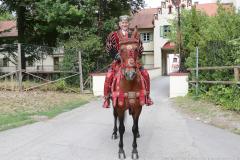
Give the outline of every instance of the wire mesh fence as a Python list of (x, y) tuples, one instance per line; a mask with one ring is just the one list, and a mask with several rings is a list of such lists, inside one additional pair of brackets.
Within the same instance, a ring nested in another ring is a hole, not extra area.
[[(21, 90), (26, 91), (34, 89), (49, 90), (58, 90), (76, 92), (83, 92), (83, 90), (90, 89), (91, 82), (87, 72), (82, 70), (82, 60), (81, 53), (80, 49), (68, 49), (61, 47), (56, 48), (56, 47), (43, 46), (27, 44), (2, 44), (0, 47), (0, 89), (5, 90)], [(85, 75), (82, 74), (85, 72)]]

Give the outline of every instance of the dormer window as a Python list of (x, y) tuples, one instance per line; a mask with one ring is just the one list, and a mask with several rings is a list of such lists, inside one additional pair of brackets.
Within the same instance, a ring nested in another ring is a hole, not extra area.
[(161, 6), (162, 8), (166, 8), (166, 2), (161, 2)]
[(192, 0), (187, 0), (187, 7), (192, 6)]

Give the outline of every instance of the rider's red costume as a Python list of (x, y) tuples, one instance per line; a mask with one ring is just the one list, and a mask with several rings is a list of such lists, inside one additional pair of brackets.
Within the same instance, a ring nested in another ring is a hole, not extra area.
[[(115, 72), (119, 66), (120, 62), (119, 60), (114, 60), (109, 69), (105, 79), (104, 88), (104, 98), (105, 98), (103, 106), (104, 108), (108, 108), (110, 103), (110, 98), (111, 88)], [(116, 58), (116, 56), (119, 52), (120, 45), (119, 44), (119, 33), (123, 31), (119, 30), (109, 34), (109, 35), (106, 42), (106, 49), (107, 53), (111, 55), (111, 57)], [(149, 75), (146, 69), (144, 69), (141, 65), (140, 70), (141, 74), (143, 77), (145, 81), (146, 85), (147, 96), (146, 97), (146, 105), (152, 105), (153, 103), (150, 97), (149, 98), (150, 90), (150, 80)], [(139, 43), (140, 45), (139, 50), (139, 54), (141, 57), (143, 50), (143, 48), (141, 40), (139, 38)], [(131, 36), (131, 32), (127, 32), (124, 36), (132, 37)]]

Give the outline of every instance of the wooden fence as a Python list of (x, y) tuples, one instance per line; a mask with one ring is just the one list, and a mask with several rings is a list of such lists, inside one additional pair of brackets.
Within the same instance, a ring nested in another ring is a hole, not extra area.
[(190, 83), (198, 83), (215, 84), (240, 84), (240, 66), (217, 66), (213, 67), (203, 67), (193, 68), (189, 68), (188, 71), (194, 71), (198, 72), (196, 71), (207, 70), (226, 70), (224, 69), (234, 70), (234, 80), (232, 81), (215, 81), (203, 80), (199, 80), (198, 77), (194, 77), (194, 80), (189, 80)]

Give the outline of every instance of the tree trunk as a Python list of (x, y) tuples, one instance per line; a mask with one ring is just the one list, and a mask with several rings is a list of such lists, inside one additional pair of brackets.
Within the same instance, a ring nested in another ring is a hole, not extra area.
[[(19, 4), (17, 8), (17, 21), (18, 37), (19, 44), (20, 42), (21, 44), (25, 42), (25, 20), (26, 22), (25, 15), (26, 9), (24, 5)], [(26, 70), (26, 60), (25, 55), (24, 48), (22, 45), (21, 50), (21, 57), (22, 69)]]

